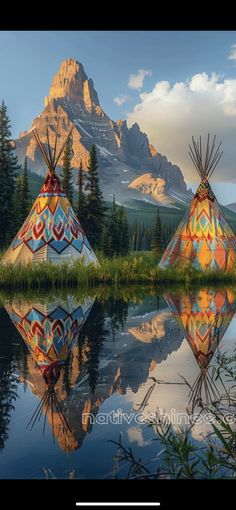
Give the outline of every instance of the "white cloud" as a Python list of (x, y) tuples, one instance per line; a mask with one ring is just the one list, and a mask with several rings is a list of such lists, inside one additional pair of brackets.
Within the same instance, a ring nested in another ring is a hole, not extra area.
[(197, 137), (201, 134), (204, 138), (208, 132), (221, 140), (224, 153), (222, 159), (215, 172), (215, 179), (219, 181), (227, 180), (232, 182), (236, 182), (236, 86), (236, 79), (224, 79), (214, 73), (210, 76), (203, 72), (195, 75), (185, 82), (177, 82), (172, 85), (167, 81), (158, 81), (151, 92), (141, 92), (140, 101), (127, 116), (128, 126), (137, 121), (142, 130), (147, 133), (152, 144), (156, 147), (158, 151), (167, 156), (169, 160), (179, 165), (183, 171), (185, 178), (191, 182), (198, 179), (188, 154), (188, 145), (191, 141), (191, 135)]
[(149, 445), (151, 442), (150, 440), (146, 441), (143, 437), (142, 430), (139, 428), (130, 428), (127, 430), (127, 434), (129, 442), (136, 442), (138, 446), (142, 447), (145, 446)]
[(236, 61), (236, 44), (233, 44), (231, 47), (229, 57), (228, 55), (228, 60), (231, 60)]
[(118, 105), (116, 106), (120, 106), (127, 102), (129, 100), (129, 96), (127, 95), (122, 95), (122, 94), (114, 98), (114, 102)]
[(133, 89), (140, 90), (142, 89), (144, 82), (145, 77), (147, 76), (151, 76), (152, 74), (153, 73), (149, 70), (141, 69), (140, 68), (137, 74), (130, 74), (128, 84), (129, 87)]

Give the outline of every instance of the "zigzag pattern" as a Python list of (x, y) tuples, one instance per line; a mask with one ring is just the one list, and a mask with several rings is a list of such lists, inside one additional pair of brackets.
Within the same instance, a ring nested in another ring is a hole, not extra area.
[(164, 269), (179, 263), (189, 263), (194, 267), (202, 270), (207, 268), (214, 269), (230, 270), (236, 262), (236, 238), (210, 187), (208, 181), (202, 181), (190, 206), (186, 212), (173, 238), (167, 248), (159, 264), (160, 267)]
[(18, 309), (13, 306), (7, 308), (10, 318), (28, 347), (39, 367), (49, 366), (53, 363), (64, 364), (77, 340), (79, 333), (89, 314), (93, 303), (90, 299), (85, 310), (79, 305), (70, 313), (65, 309), (60, 306), (55, 307), (50, 313), (43, 313), (37, 309), (37, 304), (29, 308), (26, 314), (21, 315)]
[(84, 244), (91, 252), (91, 247), (79, 222), (75, 215), (73, 210), (65, 194), (62, 189), (59, 179), (55, 176), (47, 176), (46, 180), (25, 222), (13, 241), (10, 248), (14, 250), (24, 243), (34, 253), (48, 245), (60, 255), (70, 244), (81, 254)]
[(216, 348), (223, 337), (229, 325), (232, 320), (236, 310), (236, 302), (234, 294), (228, 290), (209, 290), (203, 289), (187, 296), (171, 295), (167, 294), (164, 296), (178, 324), (183, 331), (201, 369), (207, 366), (214, 353)]

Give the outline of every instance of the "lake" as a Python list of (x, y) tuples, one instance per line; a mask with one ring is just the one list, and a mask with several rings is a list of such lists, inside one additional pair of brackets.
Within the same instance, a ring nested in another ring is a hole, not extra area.
[[(232, 288), (207, 287), (188, 290), (171, 288), (159, 294), (156, 290), (138, 287), (119, 290), (99, 289), (81, 296), (74, 291), (51, 294), (1, 295), (0, 326), (0, 479), (23, 478), (29, 479), (62, 478), (99, 479), (128, 477), (129, 461), (123, 458), (121, 444), (152, 471), (161, 461), (161, 446), (157, 439), (156, 422), (161, 415), (168, 416), (174, 429), (189, 423), (189, 417), (216, 398), (220, 389), (210, 376), (219, 352), (232, 352), (235, 346), (236, 320), (236, 294)], [(191, 438), (194, 444), (199, 444), (211, 430), (211, 424), (201, 418), (191, 429)]]

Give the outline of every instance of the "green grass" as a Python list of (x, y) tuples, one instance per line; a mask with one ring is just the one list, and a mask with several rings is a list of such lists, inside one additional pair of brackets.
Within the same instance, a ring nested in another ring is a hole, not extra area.
[(151, 252), (137, 252), (132, 253), (125, 257), (119, 257), (110, 259), (98, 254), (100, 266), (96, 267), (93, 265), (85, 266), (83, 261), (77, 261), (72, 264), (64, 263), (60, 265), (55, 265), (48, 262), (44, 262), (25, 265), (27, 266), (11, 265), (3, 266), (0, 258), (0, 288), (17, 288), (24, 289), (37, 288), (90, 287), (94, 287), (101, 284), (114, 285), (137, 284), (158, 285), (162, 286), (167, 284), (181, 284), (190, 285), (191, 283), (236, 282), (236, 268), (229, 273), (221, 271), (198, 271), (191, 268), (172, 268), (164, 271), (158, 268), (158, 260), (153, 256)]
[[(132, 479), (236, 479), (236, 435), (235, 431), (236, 411), (236, 395), (235, 391), (236, 383), (236, 350), (230, 355), (218, 353), (216, 366), (209, 375), (212, 385), (219, 381), (221, 389), (215, 398), (209, 401), (209, 394), (207, 399), (201, 399), (201, 407), (195, 410), (191, 418), (191, 424), (174, 428), (167, 414), (157, 408), (155, 417), (147, 421), (154, 429), (157, 435), (152, 439), (158, 442), (161, 450), (156, 457), (158, 459), (157, 464), (153, 463), (155, 456), (154, 451), (152, 462), (144, 463), (141, 458), (137, 458), (132, 450), (132, 446), (120, 435), (119, 441), (110, 441), (115, 444), (117, 451), (114, 456), (116, 460), (116, 478), (124, 478), (124, 468), (125, 470), (125, 478)], [(192, 433), (193, 425), (198, 422), (203, 412), (207, 413), (209, 426), (209, 416), (212, 422), (212, 429), (199, 442), (193, 441)], [(155, 448), (155, 442), (152, 447)]]

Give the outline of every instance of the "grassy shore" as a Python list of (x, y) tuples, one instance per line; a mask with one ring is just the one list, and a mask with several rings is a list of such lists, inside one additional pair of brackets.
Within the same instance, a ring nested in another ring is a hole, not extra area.
[(29, 264), (25, 266), (13, 265), (3, 266), (0, 259), (0, 288), (17, 289), (38, 288), (83, 287), (92, 287), (102, 284), (114, 285), (125, 284), (144, 284), (159, 285), (163, 286), (170, 283), (180, 284), (222, 282), (236, 282), (236, 269), (229, 273), (218, 271), (198, 271), (191, 268), (173, 268), (164, 271), (158, 268), (158, 260), (153, 256), (151, 252), (132, 253), (125, 257), (121, 257), (110, 259), (98, 254), (100, 265), (96, 267), (93, 265), (85, 266), (83, 262), (76, 261), (72, 264), (64, 263), (60, 265), (54, 265), (51, 263), (41, 263)]

